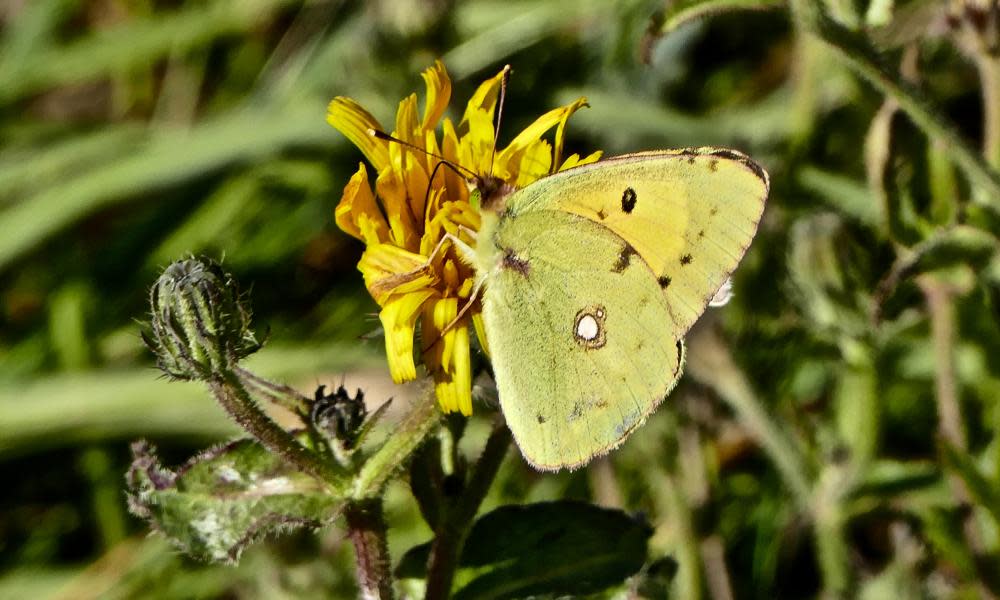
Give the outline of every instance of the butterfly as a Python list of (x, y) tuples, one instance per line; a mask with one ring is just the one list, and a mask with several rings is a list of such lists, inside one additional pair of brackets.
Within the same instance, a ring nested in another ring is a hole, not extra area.
[(549, 471), (579, 467), (619, 446), (662, 402), (681, 377), (685, 354), (684, 335), (712, 302), (722, 303), (729, 294), (729, 278), (754, 238), (770, 188), (766, 171), (742, 153), (719, 147), (645, 152), (619, 156), (558, 172), (518, 190), (486, 190), (481, 195), (482, 222), (473, 258), (481, 285), (482, 314), (502, 412), (525, 459), (536, 468)]

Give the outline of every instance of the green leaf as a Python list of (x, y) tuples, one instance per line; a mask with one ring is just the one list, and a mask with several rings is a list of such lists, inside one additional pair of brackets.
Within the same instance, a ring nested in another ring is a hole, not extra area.
[(8, 104), (22, 97), (50, 87), (92, 80), (109, 73), (120, 73), (143, 68), (172, 52), (178, 53), (209, 45), (215, 40), (253, 30), (290, 4), (292, 0), (254, 0), (235, 4), (222, 0), (209, 3), (197, 3), (191, 8), (134, 20), (111, 30), (87, 34), (65, 46), (47, 47), (24, 55), (23, 60), (17, 62), (5, 60), (0, 63), (0, 103)]
[(207, 451), (194, 458), (174, 473), (159, 463), (152, 446), (145, 442), (136, 442), (132, 447), (134, 459), (128, 474), (129, 504), (133, 513), (148, 520), (153, 527), (190, 555), (201, 560), (234, 563), (247, 546), (269, 534), (300, 527), (318, 527), (332, 520), (339, 512), (342, 499), (334, 496), (316, 479), (294, 469), (280, 458), (251, 440), (239, 440)]
[(946, 268), (965, 263), (977, 271), (983, 268), (997, 251), (998, 247), (997, 238), (989, 233), (972, 227), (958, 225), (943, 231), (939, 234), (929, 239), (918, 248), (912, 267), (911, 275)]
[[(619, 510), (611, 510), (575, 501), (558, 501), (516, 506), (503, 506), (479, 518), (466, 539), (459, 567), (475, 569), (472, 579), (454, 594), (454, 598), (500, 599), (542, 594), (574, 595), (591, 594), (620, 583), (640, 570), (647, 558), (647, 541), (653, 531), (646, 523)], [(424, 576), (431, 543), (426, 543), (411, 549), (404, 555), (396, 569), (397, 576), (403, 578)]]
[(879, 460), (870, 465), (861, 481), (852, 494), (858, 497), (869, 495), (890, 499), (904, 494), (911, 491), (926, 489), (941, 483), (941, 472), (935, 464), (928, 462), (914, 461), (904, 462), (892, 460)]
[(942, 441), (941, 448), (944, 464), (956, 473), (964, 482), (976, 504), (984, 508), (999, 525), (1000, 523), (1000, 488), (995, 481), (988, 479), (980, 470), (973, 459), (968, 453)]
[(765, 10), (783, 7), (783, 3), (779, 0), (684, 0), (675, 2), (668, 2), (668, 13), (664, 15), (663, 24), (659, 31), (660, 35), (664, 35), (673, 31), (688, 22), (728, 12), (751, 10)]
[(882, 207), (864, 182), (856, 180), (849, 176), (824, 170), (817, 167), (807, 165), (798, 170), (798, 184), (812, 192), (842, 215), (849, 217), (869, 227), (876, 228), (883, 221)]

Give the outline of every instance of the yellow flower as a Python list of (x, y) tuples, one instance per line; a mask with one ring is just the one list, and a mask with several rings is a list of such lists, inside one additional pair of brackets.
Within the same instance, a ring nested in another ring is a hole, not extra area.
[[(472, 183), (443, 164), (434, 154), (483, 176), (490, 176), (519, 189), (556, 170), (598, 160), (598, 152), (581, 159), (577, 154), (561, 160), (566, 123), (570, 115), (586, 103), (584, 98), (540, 116), (505, 148), (494, 151), (494, 115), (505, 71), (484, 82), (473, 95), (457, 128), (449, 118), (442, 118), (451, 97), (451, 82), (440, 60), (422, 74), (427, 89), (423, 113), (418, 114), (416, 93), (400, 101), (392, 136), (414, 147), (374, 136), (372, 131), (385, 132), (380, 123), (354, 100), (337, 96), (329, 105), (327, 120), (361, 150), (376, 171), (374, 194), (363, 162), (345, 187), (334, 215), (339, 228), (367, 244), (358, 266), (370, 293), (379, 306), (391, 376), (397, 383), (415, 379), (414, 340), (418, 319), (421, 326), (420, 359), (434, 379), (437, 398), (444, 412), (472, 413), (471, 388), (470, 324), (484, 349), (488, 347), (482, 324), (480, 301), (473, 297), (475, 272), (464, 260), (448, 235), (474, 247), (480, 224), (478, 208), (469, 203)], [(553, 145), (541, 137), (556, 126)]]

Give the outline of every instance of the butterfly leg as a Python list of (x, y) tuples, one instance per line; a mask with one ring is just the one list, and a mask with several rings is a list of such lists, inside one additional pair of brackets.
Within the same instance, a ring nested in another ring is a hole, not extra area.
[[(445, 233), (438, 242), (429, 255), (423, 266), (426, 266), (432, 262), (442, 250), (445, 242), (448, 241), (455, 247), (460, 259), (466, 264), (471, 266), (475, 264), (476, 251), (474, 247), (461, 240), (458, 236), (450, 233)], [(459, 226), (460, 231), (464, 232), (475, 238), (476, 232), (463, 226)]]

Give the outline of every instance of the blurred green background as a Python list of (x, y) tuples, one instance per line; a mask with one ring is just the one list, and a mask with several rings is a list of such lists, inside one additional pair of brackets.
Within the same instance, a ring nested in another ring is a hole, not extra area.
[[(139, 338), (148, 288), (165, 264), (193, 253), (219, 257), (249, 292), (257, 324), (270, 330), (269, 343), (248, 366), (311, 391), (319, 382), (364, 385), (375, 398), (408, 394), (387, 386), (375, 311), (355, 267), (362, 247), (334, 227), (333, 207), (362, 156), (325, 122), (325, 106), (334, 95), (350, 95), (388, 125), (402, 96), (424, 88), (418, 73), (440, 56), (454, 79), (453, 118), (479, 82), (512, 64), (501, 143), (548, 109), (585, 94), (591, 105), (569, 121), (570, 152), (617, 152), (718, 144), (744, 150), (771, 171), (773, 190), (760, 232), (736, 277), (736, 299), (693, 332), (688, 372), (668, 402), (618, 453), (573, 474), (539, 475), (512, 452), (486, 505), (565, 497), (644, 511), (654, 528), (649, 570), (614, 594), (711, 598), (888, 597), (979, 598), (1000, 595), (1000, 263), (997, 258), (1000, 97), (996, 3), (871, 0), (811, 2), (669, 2), (642, 0), (377, 0), (366, 2), (271, 0), (0, 0), (0, 564), (0, 598), (211, 598), (352, 597), (352, 551), (337, 526), (269, 541), (250, 550), (237, 568), (192, 563), (126, 513), (123, 486), (130, 440), (147, 437), (174, 463), (237, 432), (202, 388), (161, 380)], [(394, 485), (387, 506), (393, 557), (429, 536), (404, 485)], [(487, 425), (482, 416), (472, 419), (471, 454)]]

